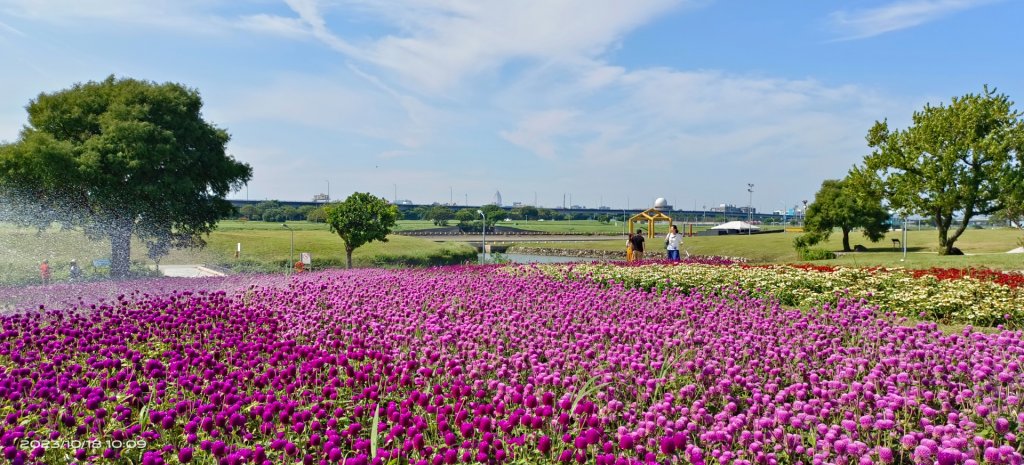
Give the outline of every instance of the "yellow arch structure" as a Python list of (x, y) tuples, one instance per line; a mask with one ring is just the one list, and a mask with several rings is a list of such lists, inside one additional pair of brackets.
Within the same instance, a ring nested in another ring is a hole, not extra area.
[(629, 232), (630, 234), (634, 233), (635, 227), (635, 223), (646, 221), (648, 225), (647, 234), (648, 238), (655, 238), (655, 223), (661, 221), (667, 221), (670, 230), (674, 219), (654, 208), (650, 208), (633, 216), (629, 220)]

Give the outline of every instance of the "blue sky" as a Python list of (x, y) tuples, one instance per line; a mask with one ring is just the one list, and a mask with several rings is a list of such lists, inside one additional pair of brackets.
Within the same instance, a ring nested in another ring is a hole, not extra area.
[(499, 189), (506, 204), (517, 201), (551, 207), (567, 202), (589, 206), (647, 207), (659, 196), (684, 209), (748, 203), (747, 183), (754, 183), (753, 203), (760, 211), (775, 210), (812, 198), (823, 179), (841, 177), (868, 152), (863, 138), (873, 121), (887, 118), (896, 127), (906, 127), (914, 110), (992, 85), (1019, 101), (1024, 98), (1024, 40), (1017, 30), (1024, 2), (991, 0), (808, 1), (618, 0), (321, 0), (0, 0), (0, 140), (14, 141), (26, 119), (24, 107), (34, 96), (112, 74), (160, 82), (173, 81), (198, 89), (205, 100), (204, 116), (233, 135), (228, 152), (255, 168), (252, 182), (234, 198), (304, 200), (327, 190), (337, 199), (357, 190), (419, 202), (487, 203)]

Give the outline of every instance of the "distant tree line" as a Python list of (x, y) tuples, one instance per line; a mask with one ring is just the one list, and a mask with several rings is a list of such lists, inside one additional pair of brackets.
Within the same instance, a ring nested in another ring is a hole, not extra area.
[(240, 206), (231, 218), (236, 219), (243, 219), (251, 221), (281, 222), (290, 221), (296, 221), (325, 222), (325, 213), (322, 205), (305, 205), (297, 207), (286, 205), (276, 200), (268, 200), (257, 204)]
[[(527, 206), (505, 209), (492, 204), (479, 207), (485, 213), (490, 226), (497, 222), (507, 220), (514, 221), (593, 220), (608, 222), (612, 220), (612, 215), (580, 212), (565, 213), (556, 210)], [(462, 225), (474, 223), (478, 230), (480, 217), (475, 208), (461, 209), (457, 211), (449, 207), (441, 205), (421, 206), (403, 212), (403, 220), (428, 220), (439, 226), (449, 226), (452, 222)]]

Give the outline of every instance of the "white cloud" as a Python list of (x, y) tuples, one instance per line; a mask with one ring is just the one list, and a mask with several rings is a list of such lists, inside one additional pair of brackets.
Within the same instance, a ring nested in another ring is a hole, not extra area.
[(514, 144), (525, 148), (544, 158), (551, 159), (556, 156), (556, 137), (573, 131), (572, 126), (572, 121), (578, 113), (568, 110), (550, 110), (529, 115), (524, 118), (516, 129), (512, 131), (503, 131), (499, 133), (502, 138)]
[(831, 26), (845, 39), (858, 39), (871, 37), (894, 31), (913, 27), (945, 17), (954, 13), (996, 2), (1001, 0), (904, 0), (874, 8), (851, 11), (837, 11), (830, 15)]
[(24, 37), (25, 35), (23, 32), (1, 21), (0, 22), (0, 32), (7, 34), (11, 34)]
[(0, 0), (0, 13), (23, 18), (61, 23), (72, 23), (79, 20), (105, 21), (143, 26), (150, 26), (185, 31), (195, 34), (219, 34), (229, 23), (209, 12), (225, 2), (221, 0), (156, 0), (141, 2), (133, 0)]
[[(698, 184), (708, 191), (717, 191), (716, 178), (772, 176), (809, 179), (807, 189), (813, 189), (824, 177), (840, 177), (865, 154), (864, 135), (874, 120), (904, 111), (907, 103), (884, 99), (867, 89), (854, 86), (832, 86), (811, 80), (793, 80), (729, 74), (713, 71), (684, 71), (669, 69), (646, 69), (624, 72), (604, 84), (604, 93), (586, 96), (578, 94), (571, 99), (575, 111), (553, 110), (542, 112), (521, 111), (512, 129), (500, 133), (506, 141), (537, 153), (543, 160), (575, 174), (565, 189), (585, 189), (587, 180), (614, 178), (641, 180), (652, 186), (676, 185), (679, 176), (687, 176), (689, 189)], [(528, 96), (539, 101), (557, 100), (564, 90), (577, 87), (574, 80), (564, 80), (560, 86), (546, 88), (538, 84), (554, 80), (538, 78), (536, 87), (516, 88), (514, 96), (503, 96), (502, 101), (513, 102)], [(794, 185), (776, 185), (766, 189), (784, 193)], [(576, 75), (579, 80), (588, 80), (589, 72)]]
[(290, 18), (266, 14), (241, 16), (235, 25), (240, 29), (280, 36), (292, 39), (302, 39), (314, 37), (305, 22), (297, 18)]
[(684, 3), (683, 0), (638, 0), (630, 3), (627, 9), (617, 0), (568, 0), (544, 2), (513, 0), (501, 2), (480, 2), (469, 0), (408, 0), (397, 2), (343, 2), (333, 6), (351, 8), (356, 4), (363, 13), (385, 20), (392, 32), (374, 39), (358, 49), (330, 30), (324, 19), (325, 10), (331, 6), (312, 0), (289, 0), (289, 5), (324, 43), (354, 58), (365, 60), (391, 72), (404, 83), (429, 93), (448, 91), (467, 77), (497, 70), (512, 60), (521, 59), (544, 61), (573, 59), (579, 56), (593, 57), (603, 53), (631, 30), (672, 8)]

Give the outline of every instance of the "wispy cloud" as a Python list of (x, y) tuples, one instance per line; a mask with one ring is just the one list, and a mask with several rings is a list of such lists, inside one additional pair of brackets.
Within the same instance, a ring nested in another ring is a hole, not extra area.
[(577, 130), (573, 128), (572, 120), (577, 116), (577, 112), (568, 110), (550, 110), (529, 115), (522, 119), (515, 130), (509, 131), (500, 131), (500, 136), (511, 143), (525, 148), (543, 158), (551, 159), (556, 157), (556, 138), (563, 135), (567, 135)]
[(25, 36), (25, 34), (21, 31), (1, 21), (0, 22), (0, 32), (8, 34), (13, 34), (19, 36)]
[(890, 32), (914, 27), (966, 10), (997, 2), (1002, 0), (910, 0), (896, 2), (874, 8), (849, 11), (844, 10), (835, 12), (830, 15), (830, 25), (844, 40), (868, 38)]
[[(403, 0), (395, 2), (368, 2), (356, 1), (331, 5), (313, 0), (289, 0), (288, 4), (324, 43), (352, 57), (367, 61), (391, 73), (406, 85), (433, 93), (448, 91), (466, 78), (499, 69), (511, 60), (526, 59), (539, 62), (597, 56), (606, 51), (629, 31), (668, 10), (687, 3), (683, 0), (636, 0), (624, 9), (617, 0), (569, 0), (545, 2), (526, 0), (512, 0), (501, 2), (480, 2), (469, 0)], [(390, 31), (356, 48), (327, 26), (324, 16), (332, 8), (351, 7), (358, 4), (360, 11), (385, 22)]]

